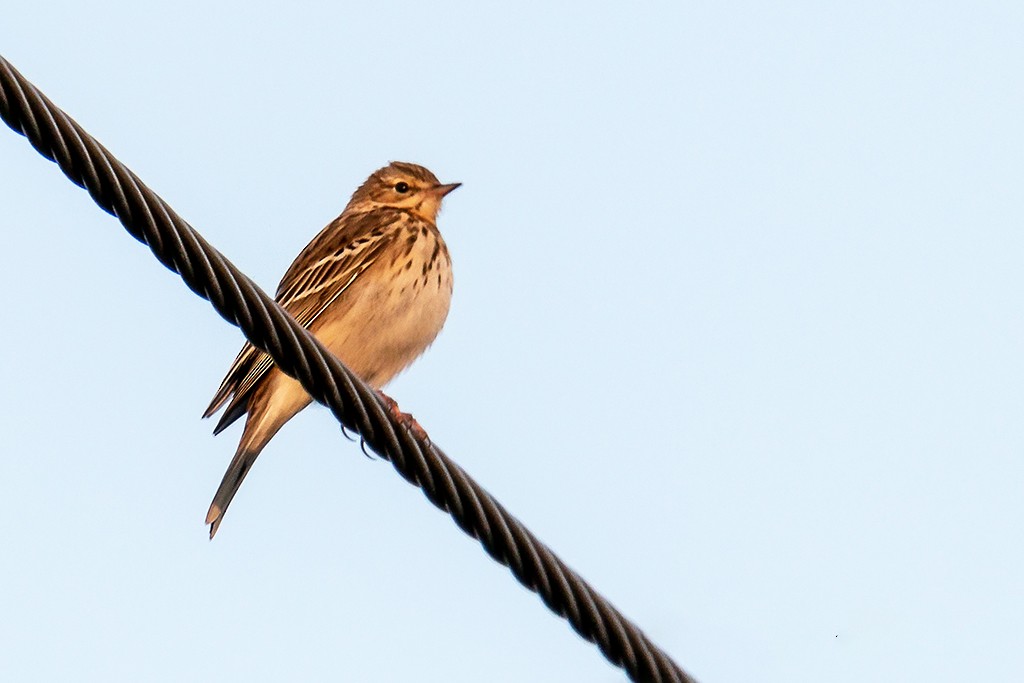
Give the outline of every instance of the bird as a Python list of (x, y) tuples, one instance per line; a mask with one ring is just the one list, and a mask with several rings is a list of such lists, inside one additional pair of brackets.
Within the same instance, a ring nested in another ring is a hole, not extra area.
[[(443, 198), (462, 184), (442, 184), (432, 172), (420, 165), (395, 161), (373, 172), (355, 191), (342, 213), (331, 222), (300, 252), (281, 279), (274, 299), (302, 326), (311, 332), (356, 375), (377, 391), (390, 410), (409, 427), (423, 436), (420, 426), (380, 389), (418, 358), (434, 341), (447, 319), (453, 288), (451, 257), (436, 223)], [(212, 541), (234, 496), (261, 451), (284, 424), (311, 403), (311, 397), (298, 382), (276, 367), (269, 355), (245, 343), (203, 415), (204, 419), (225, 408), (213, 432), (217, 435), (245, 414), (245, 426), (234, 456), (213, 499), (206, 518)]]

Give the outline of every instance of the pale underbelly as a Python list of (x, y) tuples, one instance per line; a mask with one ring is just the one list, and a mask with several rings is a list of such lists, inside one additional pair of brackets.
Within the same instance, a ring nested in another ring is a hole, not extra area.
[(403, 370), (428, 348), (443, 327), (449, 310), (451, 295), (451, 269), (436, 267), (423, 275), (422, 269), (401, 270), (389, 278), (378, 277), (379, 272), (367, 271), (353, 286), (344, 315), (324, 316), (325, 324), (313, 333), (355, 373), (372, 386), (380, 388)]

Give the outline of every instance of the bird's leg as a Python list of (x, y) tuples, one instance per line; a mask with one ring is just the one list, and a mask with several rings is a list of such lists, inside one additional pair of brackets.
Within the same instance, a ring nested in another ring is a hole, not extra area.
[(426, 432), (411, 414), (407, 413), (401, 411), (396, 401), (377, 388), (375, 391), (385, 405), (390, 415), (395, 418), (397, 422), (409, 429), (418, 440), (429, 443), (429, 437)]

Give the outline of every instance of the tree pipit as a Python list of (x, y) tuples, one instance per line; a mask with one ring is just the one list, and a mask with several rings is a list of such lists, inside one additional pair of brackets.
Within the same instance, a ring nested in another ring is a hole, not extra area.
[[(355, 373), (380, 394), (389, 410), (420, 436), (426, 436), (417, 423), (379, 390), (423, 353), (440, 331), (448, 314), (453, 284), (450, 255), (435, 223), (443, 198), (461, 184), (443, 184), (425, 167), (395, 161), (373, 173), (354, 193), (344, 211), (309, 243), (290, 266), (279, 284), (275, 300)], [(277, 369), (270, 357), (246, 342), (203, 416), (208, 417), (227, 405), (214, 431), (216, 435), (245, 414), (245, 427), (236, 452), (213, 499), (206, 519), (212, 540), (231, 501), (260, 452), (283, 425), (313, 400), (297, 381)]]

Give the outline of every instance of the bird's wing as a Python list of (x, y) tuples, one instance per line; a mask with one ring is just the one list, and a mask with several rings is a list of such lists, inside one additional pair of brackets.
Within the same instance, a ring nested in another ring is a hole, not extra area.
[[(371, 226), (382, 222), (381, 217), (368, 214), (336, 221), (323, 230), (299, 255), (282, 278), (275, 299), (301, 326), (307, 328), (363, 274), (375, 263), (397, 234), (397, 223), (385, 228)], [(269, 355), (245, 343), (203, 416), (208, 417), (216, 412), (231, 398), (231, 403), (215, 429), (217, 434), (245, 413), (248, 394), (274, 365)]]

